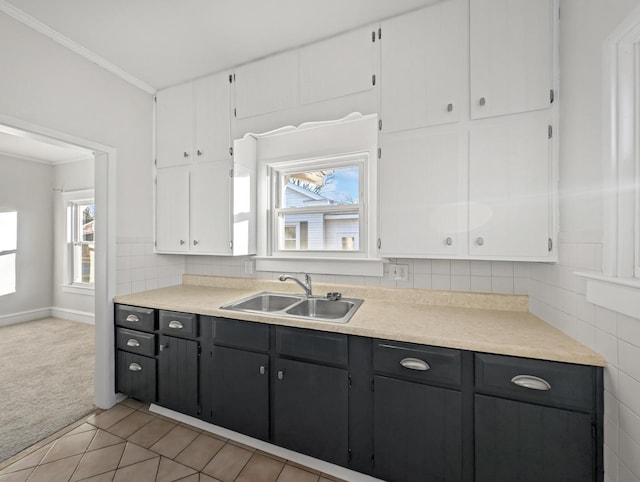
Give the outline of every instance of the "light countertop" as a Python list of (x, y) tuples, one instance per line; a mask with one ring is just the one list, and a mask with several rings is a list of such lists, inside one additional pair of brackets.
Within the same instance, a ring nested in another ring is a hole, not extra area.
[(528, 312), (528, 296), (487, 294), (410, 289), (398, 289), (344, 285), (314, 284), (314, 295), (338, 290), (347, 298), (364, 298), (364, 302), (349, 322), (345, 324), (280, 317), (276, 315), (223, 310), (221, 306), (263, 291), (300, 293), (300, 288), (296, 284), (265, 280), (184, 275), (182, 285), (115, 297), (114, 302), (136, 306), (222, 317), (265, 323), (304, 328), (482, 352), (605, 367), (605, 361), (602, 356)]

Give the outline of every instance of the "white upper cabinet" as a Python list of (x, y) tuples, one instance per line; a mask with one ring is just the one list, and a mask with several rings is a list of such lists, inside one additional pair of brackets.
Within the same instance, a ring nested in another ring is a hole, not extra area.
[(464, 80), (465, 64), (467, 60), (465, 44), (466, 34), (466, 2), (459, 0), (447, 0), (409, 14), (382, 22), (381, 49), (381, 116), (385, 133), (460, 121), (461, 111), (461, 89), (467, 84)]
[(282, 110), (296, 106), (298, 102), (299, 74), (299, 52), (295, 50), (270, 57), (238, 67), (235, 73), (235, 115), (239, 119)]
[(218, 74), (157, 92), (156, 105), (156, 156), (158, 168), (190, 164), (194, 162), (202, 162), (229, 159), (231, 143), (230, 136), (230, 84), (228, 74)]
[(465, 228), (461, 201), (460, 179), (461, 166), (466, 160), (465, 141), (458, 131), (449, 129), (445, 131), (427, 133), (414, 131), (385, 135), (382, 142), (382, 154), (379, 164), (380, 179), (379, 196), (380, 255), (395, 257), (418, 257), (426, 255), (449, 256), (456, 257), (460, 252), (460, 241), (466, 242), (463, 236), (459, 239)]
[(163, 252), (184, 253), (188, 252), (190, 243), (189, 234), (189, 178), (190, 166), (177, 166), (158, 170), (156, 181), (156, 252)]
[(167, 167), (188, 164), (192, 162), (194, 138), (193, 93), (192, 82), (165, 89), (159, 92), (156, 97), (156, 158), (158, 167)]
[(550, 137), (550, 116), (538, 115), (506, 119), (500, 123), (475, 125), (470, 134), (469, 191), (469, 252), (473, 257), (543, 258), (550, 258), (550, 240), (553, 232), (552, 145)]
[(553, 86), (553, 20), (556, 13), (553, 0), (470, 0), (470, 44), (471, 118), (480, 118), (543, 109), (550, 106)]
[(373, 28), (361, 29), (301, 48), (299, 52), (300, 72), (300, 104), (308, 104), (323, 101), (370, 90), (374, 87), (374, 40), (371, 35), (377, 35)]

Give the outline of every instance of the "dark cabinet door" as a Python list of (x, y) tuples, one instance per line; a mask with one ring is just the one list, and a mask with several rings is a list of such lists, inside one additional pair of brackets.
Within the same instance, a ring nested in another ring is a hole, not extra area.
[(162, 406), (193, 416), (198, 415), (198, 375), (199, 365), (198, 361), (199, 343), (193, 340), (186, 340), (174, 337), (159, 335), (158, 369), (158, 403)]
[(211, 404), (211, 414), (213, 423), (250, 436), (264, 440), (268, 440), (269, 436), (269, 358), (268, 354), (262, 354), (241, 350), (215, 346), (213, 350), (212, 365), (210, 369), (210, 381), (202, 388), (208, 391), (207, 398)]
[(131, 397), (147, 403), (152, 403), (156, 402), (156, 359), (118, 350), (116, 364), (116, 390)]
[(348, 464), (348, 374), (347, 370), (296, 361), (277, 359), (276, 364), (274, 398), (274, 426), (273, 437), (276, 444), (314, 457), (344, 466)]
[(591, 417), (586, 414), (482, 395), (475, 395), (475, 452), (476, 482), (586, 482), (595, 480), (594, 456), (595, 448), (592, 438)]
[(381, 376), (374, 376), (374, 449), (375, 475), (380, 478), (396, 482), (414, 481), (427, 482), (461, 481), (462, 453), (462, 405), (460, 392)]

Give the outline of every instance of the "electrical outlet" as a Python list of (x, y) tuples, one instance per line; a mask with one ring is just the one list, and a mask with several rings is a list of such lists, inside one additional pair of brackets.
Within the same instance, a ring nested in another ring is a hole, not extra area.
[(397, 281), (408, 281), (408, 265), (400, 264), (389, 264), (389, 275), (390, 279)]

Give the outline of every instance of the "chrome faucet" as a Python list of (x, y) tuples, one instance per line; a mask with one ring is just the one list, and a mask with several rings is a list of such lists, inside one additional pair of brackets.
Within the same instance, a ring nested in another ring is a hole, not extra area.
[(293, 276), (283, 274), (279, 276), (279, 280), (285, 282), (283, 281), (291, 280), (297, 283), (304, 291), (307, 297), (312, 297), (312, 287), (311, 278), (309, 274), (305, 273), (300, 273), (305, 275), (305, 283), (303, 283), (297, 278)]

